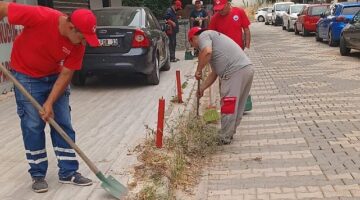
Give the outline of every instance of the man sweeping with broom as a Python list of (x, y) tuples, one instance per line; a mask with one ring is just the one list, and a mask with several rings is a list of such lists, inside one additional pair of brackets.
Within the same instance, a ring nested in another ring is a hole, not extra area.
[(214, 83), (218, 76), (221, 82), (220, 94), (221, 100), (221, 130), (219, 134), (219, 144), (230, 144), (238, 126), (240, 124), (245, 107), (245, 103), (249, 93), (252, 83), (254, 74), (254, 70), (249, 59), (239, 45), (227, 36), (216, 31), (210, 30), (205, 30), (198, 27), (194, 27), (189, 30), (188, 35), (189, 42), (194, 48), (198, 48), (200, 51), (198, 58), (198, 64), (195, 76), (197, 80), (201, 79), (202, 71), (206, 64), (210, 63), (212, 71), (200, 87), (198, 94), (199, 98), (203, 96), (204, 91)]
[[(77, 9), (69, 17), (60, 12), (46, 7), (22, 5), (21, 4), (0, 2), (0, 20), (7, 16), (10, 24), (25, 26), (22, 32), (15, 40), (11, 55), (11, 66), (13, 75), (43, 107), (43, 112), (38, 112), (19, 90), (15, 87), (15, 95), (17, 106), (17, 112), (21, 120), (21, 126), (27, 160), (30, 166), (29, 172), (33, 180), (32, 189), (36, 192), (45, 192), (49, 189), (45, 179), (48, 166), (48, 162), (45, 144), (45, 137), (44, 128), (49, 118), (54, 118), (59, 125), (63, 128), (71, 139), (75, 142), (75, 133), (71, 125), (69, 99), (70, 91), (69, 84), (73, 75), (74, 71), (81, 68), (86, 42), (95, 47), (99, 45), (96, 33), (96, 19), (92, 12), (86, 9)], [(51, 136), (52, 142), (58, 162), (59, 172), (59, 182), (85, 186), (93, 184), (91, 180), (78, 173), (79, 164), (75, 156), (75, 152), (63, 138), (51, 126)]]

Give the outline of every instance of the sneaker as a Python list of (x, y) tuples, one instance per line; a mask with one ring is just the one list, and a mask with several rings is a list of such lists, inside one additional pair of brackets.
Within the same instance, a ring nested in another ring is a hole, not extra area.
[(218, 142), (217, 143), (219, 146), (224, 145), (229, 145), (232, 141), (228, 139), (218, 139)]
[(68, 184), (72, 184), (82, 186), (87, 186), (92, 185), (92, 180), (84, 177), (79, 173), (76, 172), (74, 175), (66, 178), (59, 178), (59, 182), (61, 183)]
[(39, 193), (43, 193), (48, 191), (48, 186), (47, 182), (46, 182), (44, 177), (32, 177), (32, 182), (33, 182), (32, 186), (32, 190), (35, 192)]
[(176, 62), (180, 61), (180, 59), (176, 58), (172, 59), (170, 59), (170, 62)]

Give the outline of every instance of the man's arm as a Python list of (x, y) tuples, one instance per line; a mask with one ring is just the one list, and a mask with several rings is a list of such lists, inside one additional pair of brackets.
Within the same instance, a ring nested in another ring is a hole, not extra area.
[(64, 91), (68, 86), (72, 78), (74, 71), (65, 67), (63, 67), (46, 101), (43, 106), (44, 112), (39, 113), (44, 121), (48, 121), (49, 117), (53, 117), (53, 105), (60, 96), (63, 95)]
[(212, 48), (210, 47), (206, 47), (200, 51), (198, 57), (198, 64), (195, 76), (198, 79), (202, 78), (201, 77), (202, 71), (206, 64), (210, 62), (211, 57), (212, 53)]
[(245, 40), (245, 48), (248, 48), (249, 50), (250, 46), (251, 36), (250, 29), (248, 28), (244, 28)]
[(201, 84), (200, 91), (198, 91), (198, 96), (201, 97), (202, 97), (205, 90), (213, 84), (216, 80), (218, 76), (217, 75), (213, 70), (208, 76), (202, 85)]
[(6, 16), (8, 15), (8, 7), (9, 3), (0, 1), (0, 20), (1, 20)]

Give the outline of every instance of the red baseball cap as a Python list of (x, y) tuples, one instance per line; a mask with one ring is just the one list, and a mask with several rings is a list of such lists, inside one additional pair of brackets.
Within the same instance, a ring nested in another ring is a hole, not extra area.
[(176, 9), (182, 9), (182, 2), (178, 0), (178, 1), (175, 2)]
[(90, 46), (95, 47), (99, 46), (100, 44), (96, 34), (96, 18), (95, 16), (90, 10), (86, 9), (76, 9), (71, 15), (71, 22), (84, 36), (86, 40), (89, 44)]
[(190, 29), (188, 33), (188, 40), (191, 41), (194, 36), (195, 35), (200, 31), (201, 31), (203, 30), (199, 27), (194, 27)]
[(223, 9), (228, 2), (228, 0), (214, 0), (213, 3), (213, 8), (215, 11), (219, 11)]

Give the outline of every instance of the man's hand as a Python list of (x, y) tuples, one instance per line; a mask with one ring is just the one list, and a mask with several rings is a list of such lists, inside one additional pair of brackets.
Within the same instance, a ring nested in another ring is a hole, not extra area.
[(50, 93), (48, 97), (43, 106), (43, 111), (39, 113), (41, 117), (44, 121), (48, 121), (50, 117), (54, 117), (53, 106), (53, 105), (61, 95), (63, 95), (66, 88), (69, 84), (73, 75), (74, 71), (65, 67), (62, 67), (62, 69)]
[(54, 118), (53, 105), (47, 101), (43, 104), (43, 110), (39, 112), (40, 115), (42, 119), (46, 122), (51, 118)]
[(197, 91), (197, 97), (199, 98), (203, 97), (204, 93), (204, 88), (200, 87), (200, 90)]
[(195, 76), (196, 80), (201, 80), (202, 78), (202, 71), (196, 71)]
[(8, 7), (9, 3), (0, 1), (0, 21), (6, 16), (8, 15)]

